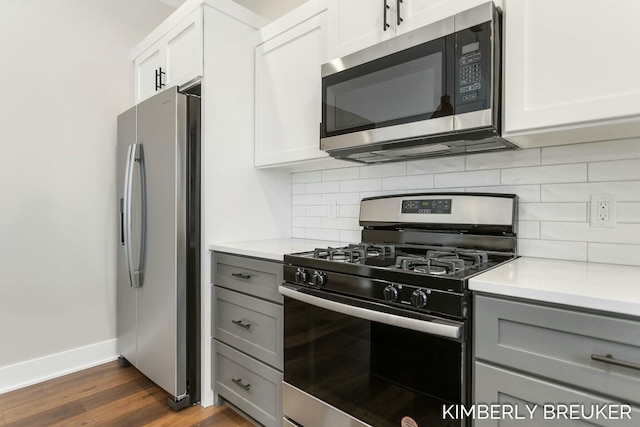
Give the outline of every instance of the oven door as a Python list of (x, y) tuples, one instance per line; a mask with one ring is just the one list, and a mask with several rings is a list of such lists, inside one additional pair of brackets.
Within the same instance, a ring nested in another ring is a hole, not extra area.
[(424, 320), (378, 311), (372, 308), (375, 304), (352, 301), (348, 303), (349, 298), (327, 294), (320, 291), (292, 287), (288, 285), (279, 287), (285, 298), (283, 413), (285, 418), (301, 426), (358, 426), (369, 425), (378, 427), (419, 426), (439, 427), (465, 425), (460, 420), (444, 419), (444, 407), (466, 403), (469, 389), (467, 385), (469, 369), (466, 351), (465, 323), (436, 319)]
[(329, 151), (416, 137), (451, 132), (454, 128), (453, 110), (454, 82), (454, 50), (453, 19), (447, 19), (421, 29), (408, 36), (395, 38), (323, 65), (322, 100), (321, 149)]

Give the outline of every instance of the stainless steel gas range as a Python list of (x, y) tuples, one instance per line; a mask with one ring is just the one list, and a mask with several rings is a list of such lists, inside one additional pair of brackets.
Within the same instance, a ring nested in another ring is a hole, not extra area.
[(424, 193), (362, 199), (360, 210), (363, 243), (337, 248), (319, 248), (313, 251), (284, 256), (284, 283), (279, 287), (285, 302), (283, 411), (285, 425), (318, 426), (394, 426), (415, 427), (462, 426), (467, 422), (447, 417), (447, 406), (470, 404), (472, 297), (466, 285), (470, 277), (502, 264), (516, 257), (515, 223), (517, 196), (504, 194), (457, 193)]

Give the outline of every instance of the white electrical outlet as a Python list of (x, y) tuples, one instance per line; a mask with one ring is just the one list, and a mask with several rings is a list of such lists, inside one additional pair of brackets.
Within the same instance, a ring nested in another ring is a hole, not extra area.
[(332, 200), (327, 203), (327, 217), (330, 219), (336, 219), (337, 217), (337, 202), (336, 200)]
[(591, 211), (590, 220), (591, 227), (607, 227), (612, 228), (616, 226), (616, 208), (617, 204), (615, 195), (592, 195), (590, 207)]

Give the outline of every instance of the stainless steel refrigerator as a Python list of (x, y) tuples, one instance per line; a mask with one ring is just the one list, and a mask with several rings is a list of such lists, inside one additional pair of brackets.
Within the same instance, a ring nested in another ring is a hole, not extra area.
[(177, 88), (170, 88), (148, 99), (118, 116), (117, 173), (117, 204), (119, 215), (117, 294), (117, 347), (121, 367), (132, 365), (171, 395), (167, 401), (176, 411), (200, 401), (200, 100), (196, 90), (191, 94), (180, 93)]

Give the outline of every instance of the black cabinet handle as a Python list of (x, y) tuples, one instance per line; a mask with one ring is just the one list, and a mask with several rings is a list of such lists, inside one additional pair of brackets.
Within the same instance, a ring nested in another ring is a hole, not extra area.
[(155, 71), (155, 90), (158, 91), (160, 87), (159, 83), (159, 79), (160, 75), (159, 76), (159, 71), (157, 68)]
[(249, 391), (251, 386), (250, 384), (246, 384), (246, 385), (242, 383), (242, 379), (240, 378), (236, 379), (232, 378), (232, 382), (247, 391)]
[(403, 2), (403, 0), (396, 0), (396, 10), (397, 22), (397, 26), (398, 26), (403, 22), (403, 18), (401, 18), (401, 12), (400, 14), (401, 8), (400, 6)]
[(246, 274), (238, 273), (232, 273), (232, 276), (244, 279), (250, 279), (251, 276)]
[(167, 73), (163, 72), (161, 67), (159, 67), (159, 89), (163, 89), (162, 88), (167, 85), (163, 82), (163, 80), (162, 76), (166, 74)]
[(240, 320), (232, 320), (232, 324), (233, 323), (245, 329), (250, 329), (251, 325), (252, 324), (244, 323)]
[(605, 356), (600, 355), (592, 354), (590, 359), (597, 361), (610, 364), (629, 368), (637, 370), (640, 370), (640, 364), (626, 361), (622, 360), (616, 359), (610, 354), (604, 355)]
[(383, 0), (383, 31), (386, 31), (389, 26), (390, 26), (387, 21), (387, 12), (390, 7), (387, 3), (387, 0)]

